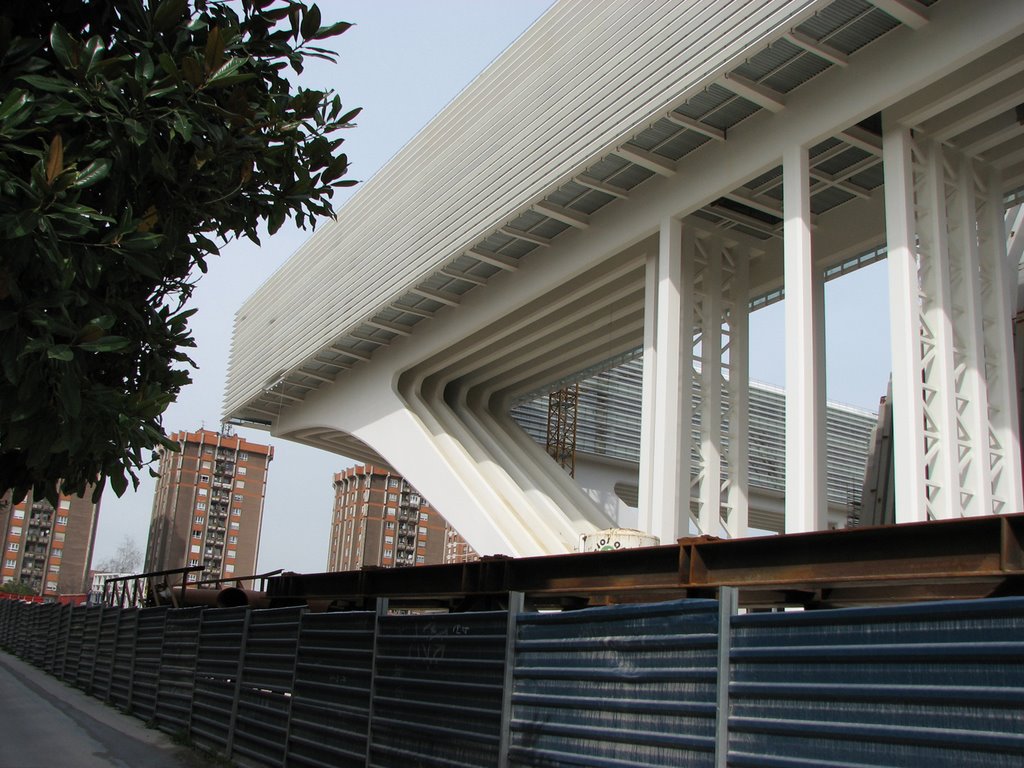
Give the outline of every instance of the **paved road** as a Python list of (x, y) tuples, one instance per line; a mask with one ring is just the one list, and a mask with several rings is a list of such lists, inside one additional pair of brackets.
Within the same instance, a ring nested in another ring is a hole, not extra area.
[(7, 653), (0, 652), (0, 768), (199, 768), (208, 764), (202, 757), (185, 748), (176, 745), (162, 732), (145, 728), (141, 721), (122, 714)]

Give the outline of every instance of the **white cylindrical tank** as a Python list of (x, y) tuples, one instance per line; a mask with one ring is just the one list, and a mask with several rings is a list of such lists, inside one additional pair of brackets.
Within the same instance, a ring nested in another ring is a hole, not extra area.
[(611, 551), (622, 549), (655, 546), (660, 543), (657, 537), (639, 530), (624, 528), (613, 528), (580, 535), (580, 552)]

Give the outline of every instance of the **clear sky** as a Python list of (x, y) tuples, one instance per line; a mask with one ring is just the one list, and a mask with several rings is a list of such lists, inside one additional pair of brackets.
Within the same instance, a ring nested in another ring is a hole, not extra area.
[[(346, 107), (363, 106), (357, 127), (346, 134), (345, 149), (352, 163), (350, 177), (367, 180), (550, 5), (550, 0), (320, 0), (325, 24), (343, 19), (357, 25), (330, 43), (341, 55), (336, 66), (311, 61), (299, 84), (339, 91)], [(199, 310), (192, 325), (196, 339), (194, 382), (163, 417), (167, 432), (219, 427), (234, 312), (296, 249), (310, 234), (286, 226), (273, 238), (263, 238), (262, 249), (244, 241), (228, 244), (200, 282), (192, 302)], [(271, 437), (265, 432), (239, 429), (239, 435), (275, 446), (275, 458), (270, 470), (258, 570), (324, 571), (332, 503), (332, 474), (353, 463), (345, 458)], [(827, 285), (828, 398), (873, 410), (884, 391), (889, 371), (887, 299), (884, 262)], [(144, 551), (155, 483), (147, 477), (138, 490), (119, 499), (108, 493), (103, 500), (93, 562), (113, 555), (125, 534)], [(782, 303), (755, 313), (751, 320), (751, 371), (753, 378), (784, 386)], [(336, 208), (348, 197), (334, 197)]]

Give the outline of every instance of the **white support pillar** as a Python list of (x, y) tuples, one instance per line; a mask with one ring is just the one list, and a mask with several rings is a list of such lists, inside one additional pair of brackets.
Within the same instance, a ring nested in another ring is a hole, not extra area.
[(786, 353), (786, 491), (785, 516), (787, 533), (824, 529), (826, 517), (824, 471), (821, 460), (825, 435), (818, 379), (824, 375), (821, 351), (817, 349), (817, 324), (824, 320), (814, 312), (814, 272), (811, 242), (808, 151), (805, 147), (793, 146), (786, 150), (783, 160), (784, 202), (784, 257)]
[(749, 250), (738, 246), (733, 251), (733, 275), (729, 286), (728, 343), (728, 431), (729, 437), (727, 463), (728, 469), (725, 499), (728, 513), (725, 523), (726, 532), (731, 539), (746, 536), (748, 531), (749, 461)]
[(657, 314), (658, 271), (659, 253), (646, 255), (645, 264), (644, 322), (640, 447), (638, 528), (647, 532), (653, 532), (655, 505), (653, 495), (654, 452), (653, 448), (654, 434), (657, 415), (655, 411), (656, 391), (657, 352), (656, 339)]
[(978, 236), (975, 173), (973, 162), (966, 155), (959, 155), (954, 168), (955, 191), (948, 215), (950, 224), (950, 281), (955, 311), (953, 318), (954, 341), (957, 359), (955, 371), (959, 413), (958, 437), (959, 441), (960, 513), (966, 516), (991, 514), (992, 508), (991, 485), (989, 480), (988, 453), (988, 396), (984, 367), (984, 337), (979, 245)]
[(692, 305), (687, 276), (691, 273), (694, 256), (694, 233), (677, 219), (667, 218), (661, 222), (658, 261), (657, 324), (655, 337), (656, 359), (654, 411), (656, 415), (651, 460), (653, 470), (651, 478), (651, 531), (663, 543), (672, 543), (688, 531), (691, 427), (691, 402), (687, 361), (690, 353), (690, 330), (692, 326)]
[(998, 172), (987, 168), (983, 178), (984, 188), (979, 213), (980, 257), (982, 280), (985, 345), (985, 360), (989, 398), (989, 438), (993, 509), (997, 513), (1012, 513), (1024, 511), (1019, 423), (1011, 324), (1014, 313), (1008, 282), (1015, 286), (1017, 278), (1015, 266), (1008, 263), (1002, 204), (1002, 189)]
[(708, 238), (705, 244), (706, 257), (703, 278), (701, 369), (700, 455), (702, 480), (699, 487), (698, 505), (699, 509), (698, 527), (701, 534), (718, 535), (721, 515), (722, 421), (722, 320), (723, 316), (722, 239), (716, 235)]
[(921, 433), (923, 406), (920, 391), (921, 366), (919, 308), (911, 137), (909, 129), (897, 125), (885, 126), (883, 134), (883, 154), (890, 307), (890, 327), (892, 366), (892, 393), (895, 490), (895, 511), (897, 523), (927, 519), (924, 478), (925, 474), (924, 442)]
[(921, 140), (923, 184), (917, 206), (918, 265), (921, 287), (921, 355), (924, 414), (926, 493), (929, 519), (947, 519), (960, 517), (960, 507), (955, 370), (952, 322), (954, 313), (949, 276), (949, 252), (944, 159), (941, 144), (930, 140)]

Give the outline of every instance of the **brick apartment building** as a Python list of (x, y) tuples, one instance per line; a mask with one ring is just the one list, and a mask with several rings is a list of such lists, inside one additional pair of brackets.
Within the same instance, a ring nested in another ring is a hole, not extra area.
[(354, 570), (366, 566), (394, 567), (459, 562), (476, 559), (476, 554), (433, 507), (400, 475), (388, 469), (371, 465), (357, 465), (334, 475), (335, 498), (327, 570)]
[(268, 469), (273, 456), (273, 447), (252, 442), (229, 433), (201, 429), (195, 432), (176, 432), (169, 437), (180, 445), (180, 451), (164, 451), (160, 458), (160, 473), (155, 494), (144, 569), (148, 571), (168, 570), (188, 566), (203, 566), (203, 570), (189, 575), (190, 581), (250, 575), (255, 572), (261, 529)]
[(21, 582), (27, 585), (38, 595), (81, 594), (88, 590), (87, 578), (94, 544), (100, 504), (92, 504), (90, 490), (85, 497), (60, 495), (56, 509), (45, 499), (35, 500), (31, 493), (19, 504), (11, 505), (9, 493), (0, 500), (0, 519), (4, 524), (3, 558), (0, 562), (0, 579), (3, 583)]

